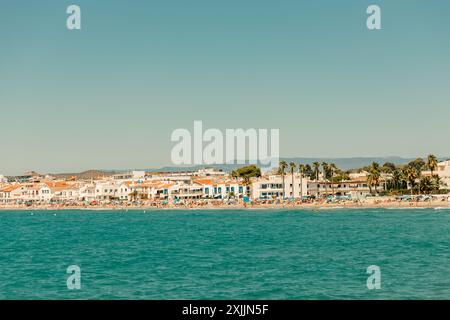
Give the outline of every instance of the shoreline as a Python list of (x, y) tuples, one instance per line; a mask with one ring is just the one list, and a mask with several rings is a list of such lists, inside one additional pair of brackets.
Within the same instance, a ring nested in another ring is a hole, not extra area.
[(439, 209), (450, 209), (450, 202), (446, 201), (437, 201), (435, 202), (392, 202), (370, 203), (362, 203), (358, 204), (352, 203), (317, 203), (295, 204), (267, 204), (249, 205), (245, 206), (241, 204), (237, 205), (227, 205), (179, 206), (161, 206), (157, 207), (149, 205), (133, 206), (110, 206), (106, 205), (92, 206), (52, 206), (48, 205), (36, 206), (23, 206), (19, 205), (9, 206), (0, 206), (0, 213), (6, 211), (67, 211), (71, 210), (88, 211), (137, 211), (141, 210), (156, 211), (200, 211), (211, 210), (216, 211), (239, 210), (325, 210), (348, 209)]

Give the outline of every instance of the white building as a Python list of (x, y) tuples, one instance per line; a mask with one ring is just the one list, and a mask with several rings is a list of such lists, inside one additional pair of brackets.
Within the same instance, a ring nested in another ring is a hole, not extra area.
[(78, 200), (78, 190), (74, 185), (70, 185), (65, 182), (61, 181), (55, 182), (48, 181), (43, 183), (36, 186), (39, 190), (38, 195), (38, 200), (43, 202), (58, 201), (63, 201), (68, 200), (68, 195), (69, 197), (72, 193), (74, 197), (70, 200)]
[(223, 177), (227, 175), (227, 173), (226, 173), (221, 170), (220, 170), (213, 168), (205, 168), (197, 170), (196, 174), (197, 176), (206, 177)]
[(95, 184), (93, 183), (83, 184), (79, 189), (79, 200), (84, 201), (86, 201), (90, 202), (95, 200)]
[(49, 202), (52, 199), (53, 195), (53, 190), (47, 185), (45, 184), (41, 186), (38, 193), (39, 201)]
[[(442, 162), (438, 163), (436, 171), (433, 172), (433, 175), (438, 175), (441, 180), (443, 184), (440, 189), (450, 189), (450, 160), (447, 160)], [(423, 171), (422, 174), (424, 176), (431, 176), (431, 171)]]
[(386, 190), (386, 182), (388, 179), (388, 175), (383, 174), (377, 187), (373, 186), (371, 188), (369, 187), (367, 175), (355, 175), (349, 180), (339, 182), (319, 181), (308, 181), (308, 194), (316, 197), (321, 196), (331, 195), (346, 196), (350, 196), (354, 199), (358, 199), (363, 198), (371, 194), (371, 189), (373, 193), (380, 192)]
[[(252, 199), (264, 199), (283, 198), (283, 180), (281, 176), (277, 175), (271, 175), (271, 176), (260, 178), (253, 181), (251, 186), (252, 194)], [(308, 188), (307, 177), (300, 178), (300, 174), (296, 173), (295, 172), (293, 184), (292, 181), (292, 175), (288, 174), (284, 176), (284, 194), (285, 198), (300, 198), (308, 194)]]
[(8, 204), (13, 203), (20, 199), (21, 199), (22, 194), (24, 187), (20, 185), (10, 185), (0, 189), (0, 203), (4, 204)]
[(28, 183), (29, 184), (25, 184), (23, 190), (22, 194), (21, 199), (27, 201), (39, 201), (39, 191), (41, 186), (40, 184)]
[(193, 180), (192, 184), (202, 186), (203, 198), (225, 199), (232, 198), (242, 198), (248, 194), (251, 187), (244, 185), (242, 181), (230, 180), (225, 180), (221, 179), (213, 180), (210, 178), (201, 178)]
[(113, 179), (116, 180), (122, 181), (125, 180), (144, 181), (146, 178), (146, 172), (144, 171), (130, 171), (132, 172), (120, 173), (113, 175)]
[(77, 186), (70, 186), (66, 188), (65, 187), (62, 191), (61, 189), (60, 199), (64, 201), (75, 201), (79, 200), (79, 194), (80, 196), (79, 189)]
[(118, 186), (117, 190), (118, 190), (116, 195), (118, 199), (123, 200), (129, 200), (129, 194), (131, 193), (131, 189), (130, 188), (131, 182), (129, 181), (125, 181), (121, 183)]
[(95, 199), (100, 201), (104, 200), (108, 200), (117, 199), (118, 187), (113, 181), (102, 181), (96, 183), (95, 186), (94, 195), (95, 193)]
[(186, 200), (200, 199), (204, 198), (204, 195), (203, 186), (199, 184), (174, 184), (170, 189), (170, 194), (169, 196), (171, 199)]

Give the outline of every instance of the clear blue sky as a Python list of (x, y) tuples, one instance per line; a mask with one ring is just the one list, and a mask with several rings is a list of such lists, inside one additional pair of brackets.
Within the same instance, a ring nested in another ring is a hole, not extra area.
[[(1, 138), (0, 174), (16, 174), (31, 169), (42, 172), (62, 172), (97, 168), (110, 169), (170, 166), (170, 133), (177, 128), (192, 128), (193, 120), (203, 120), (205, 127), (228, 128), (280, 128), (281, 156), (424, 156), (430, 152), (442, 157), (449, 155), (450, 87), (450, 2), (446, 0), (420, 1), (349, 0), (345, 1), (313, 0), (170, 0), (146, 1), (102, 0), (45, 1), (0, 0), (0, 134)], [(369, 4), (378, 4), (382, 10), (382, 31), (369, 31), (366, 27), (366, 9)], [(82, 31), (66, 30), (66, 6), (78, 4), (82, 11)]]

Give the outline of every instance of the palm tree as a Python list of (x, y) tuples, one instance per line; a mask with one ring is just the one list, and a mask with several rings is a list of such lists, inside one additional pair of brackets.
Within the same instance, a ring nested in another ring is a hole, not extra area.
[(304, 176), (309, 177), (311, 179), (313, 179), (313, 171), (311, 165), (307, 164), (303, 166), (305, 167), (304, 168), (303, 172)]
[(318, 162), (314, 162), (313, 165), (315, 176), (316, 181), (320, 180), (319, 179), (319, 173), (320, 165), (322, 165)]
[(326, 191), (325, 189), (326, 195), (328, 195), (328, 190), (327, 179), (329, 168), (329, 167), (328, 163), (324, 162), (322, 162), (323, 174), (324, 179), (325, 183)]
[(399, 190), (400, 189), (400, 185), (402, 184), (404, 180), (404, 176), (402, 171), (398, 169), (395, 169), (392, 174), (392, 179), (393, 187), (395, 190)]
[(441, 186), (443, 186), (445, 187), (446, 185), (438, 175), (437, 175), (433, 177), (435, 178), (433, 179), (432, 177), (432, 184), (433, 188), (432, 189), (437, 191), (439, 190)]
[[(320, 163), (318, 162), (314, 162), (313, 165), (313, 172), (315, 181), (318, 182), (319, 180), (320, 167)], [(320, 184), (317, 184), (317, 195), (319, 198), (320, 194)]]
[(299, 164), (300, 183), (300, 198), (302, 198), (303, 194), (303, 175), (305, 171), (306, 167), (304, 164)]
[(427, 159), (427, 165), (431, 172), (431, 176), (433, 177), (434, 175), (434, 171), (436, 171), (438, 162), (437, 157), (434, 155), (430, 154)]
[(295, 197), (294, 190), (294, 173), (296, 168), (296, 164), (294, 162), (290, 162), (289, 167), (290, 165), (290, 169), (292, 180), (292, 185), (291, 189), (292, 197)]
[(372, 193), (372, 186), (376, 187), (375, 188), (375, 190), (378, 194), (377, 186), (378, 187), (380, 181), (381, 173), (380, 167), (378, 163), (374, 162), (373, 162), (369, 169), (368, 182), (370, 193)]
[(329, 166), (330, 177), (331, 183), (332, 193), (335, 194), (334, 189), (334, 174), (339, 170), (337, 166), (333, 163), (332, 162)]
[(419, 188), (420, 192), (421, 192), (425, 194), (430, 193), (433, 189), (434, 186), (432, 178), (431, 178), (427, 176), (420, 179)]
[(279, 173), (281, 174), (282, 178), (282, 194), (283, 200), (285, 197), (285, 171), (287, 167), (287, 163), (284, 161), (280, 161), (279, 166)]
[(369, 188), (369, 192), (372, 196), (373, 193), (372, 192), (372, 187), (374, 183), (373, 180), (373, 178), (370, 173), (367, 177), (367, 183)]
[(411, 195), (413, 195), (414, 191), (414, 186), (416, 183), (416, 179), (418, 178), (418, 174), (417, 169), (411, 166), (409, 166), (405, 169), (404, 173), (406, 178), (409, 183), (411, 190)]

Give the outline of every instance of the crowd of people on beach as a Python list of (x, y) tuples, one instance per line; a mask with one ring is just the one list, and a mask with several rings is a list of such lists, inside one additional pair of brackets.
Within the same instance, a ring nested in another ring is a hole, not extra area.
[(403, 208), (416, 207), (450, 207), (450, 196), (432, 196), (426, 197), (420, 196), (412, 197), (404, 197), (381, 196), (362, 199), (342, 199), (336, 200), (331, 197), (327, 197), (319, 199), (312, 198), (300, 199), (284, 199), (258, 200), (246, 201), (243, 199), (228, 199), (224, 200), (214, 199), (204, 199), (177, 201), (156, 201), (152, 200), (142, 201), (128, 201), (124, 202), (116, 201), (96, 202), (98, 201), (88, 202), (83, 201), (77, 202), (34, 203), (20, 203), (4, 205), (0, 205), (0, 209), (64, 209), (120, 210), (127, 209), (209, 209), (245, 208), (249, 209), (266, 208), (312, 208), (343, 207), (353, 208), (370, 207), (399, 207)]

